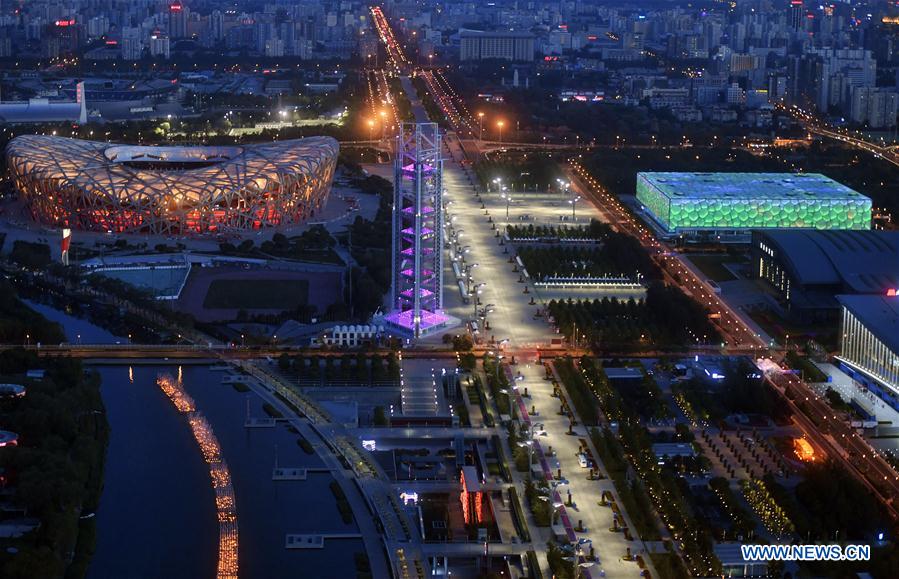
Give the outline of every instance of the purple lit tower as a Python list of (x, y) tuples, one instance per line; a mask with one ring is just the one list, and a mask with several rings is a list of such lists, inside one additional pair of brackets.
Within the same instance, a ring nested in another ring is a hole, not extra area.
[(443, 265), (442, 250), (443, 242), (442, 172), (441, 139), (437, 123), (403, 123), (396, 141), (393, 226), (393, 278), (391, 298), (392, 311), (385, 317), (390, 324), (414, 338), (418, 338), (448, 326), (453, 319), (443, 313), (442, 277)]

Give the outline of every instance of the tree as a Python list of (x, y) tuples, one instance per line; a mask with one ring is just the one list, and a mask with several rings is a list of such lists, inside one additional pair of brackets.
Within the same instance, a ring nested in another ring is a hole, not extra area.
[(373, 425), (380, 427), (384, 427), (389, 426), (389, 422), (386, 415), (385, 410), (383, 406), (377, 406), (374, 408), (373, 419)]
[(47, 244), (29, 242), (20, 240), (16, 240), (13, 244), (13, 248), (10, 254), (10, 260), (22, 266), (32, 269), (39, 269), (47, 266), (51, 262), (50, 248)]
[(473, 340), (469, 335), (465, 334), (466, 335), (457, 335), (452, 338), (453, 349), (458, 352), (464, 352), (471, 351), (473, 347)]

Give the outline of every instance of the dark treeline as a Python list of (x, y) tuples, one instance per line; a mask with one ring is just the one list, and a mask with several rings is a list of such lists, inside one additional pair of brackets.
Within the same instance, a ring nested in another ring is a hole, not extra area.
[(658, 282), (650, 285), (644, 301), (639, 302), (635, 300), (620, 301), (612, 299), (549, 301), (548, 312), (567, 339), (573, 339), (575, 330), (579, 340), (585, 340), (599, 347), (606, 349), (684, 348), (697, 344), (712, 344), (720, 342), (721, 336), (709, 320), (705, 309), (676, 288), (666, 286)]

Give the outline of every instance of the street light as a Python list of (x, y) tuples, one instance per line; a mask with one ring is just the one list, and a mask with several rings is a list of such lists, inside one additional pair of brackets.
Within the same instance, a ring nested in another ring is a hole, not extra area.
[(509, 206), (512, 200), (511, 198), (511, 194), (509, 194), (505, 193), (506, 187), (502, 187), (504, 192), (501, 196), (506, 202), (506, 213), (505, 215), (507, 222), (509, 218)]
[(502, 131), (505, 123), (503, 120), (499, 120), (497, 123), (498, 130), (499, 134), (499, 142), (502, 143), (503, 141)]
[(479, 140), (483, 141), (483, 119), (485, 115), (486, 114), (482, 111), (478, 112), (479, 124)]
[(572, 221), (576, 221), (576, 216), (575, 212), (576, 208), (576, 204), (580, 199), (581, 201), (581, 196), (578, 195), (571, 200), (569, 200), (570, 205), (571, 203), (572, 209)]
[(375, 123), (374, 119), (369, 119), (367, 122), (369, 129), (369, 141), (373, 141), (373, 130)]

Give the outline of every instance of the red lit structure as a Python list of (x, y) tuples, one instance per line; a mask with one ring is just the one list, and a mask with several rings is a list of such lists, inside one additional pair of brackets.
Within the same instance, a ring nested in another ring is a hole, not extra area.
[(50, 226), (102, 232), (177, 235), (243, 231), (303, 222), (323, 206), (329, 193), (339, 149), (338, 141), (329, 137), (316, 137), (237, 147), (159, 147), (120, 145), (50, 136), (28, 135), (14, 138), (7, 147), (6, 154), (10, 177), (36, 220)]
[(465, 466), (461, 468), (460, 477), (460, 481), (462, 485), (462, 490), (460, 494), (460, 499), (465, 523), (476, 525), (485, 521), (484, 504), (484, 494), (478, 477), (476, 468), (472, 466)]

